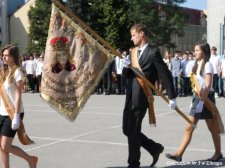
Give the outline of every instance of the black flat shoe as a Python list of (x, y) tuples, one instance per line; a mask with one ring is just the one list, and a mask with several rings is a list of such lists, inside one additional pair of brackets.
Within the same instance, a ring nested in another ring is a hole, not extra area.
[(206, 160), (208, 161), (217, 162), (218, 161), (222, 159), (223, 159), (223, 155), (221, 153), (217, 159), (214, 159), (210, 158)]
[(176, 156), (174, 156), (170, 154), (169, 154), (164, 155), (168, 158), (178, 162), (181, 162), (182, 161), (182, 157)]

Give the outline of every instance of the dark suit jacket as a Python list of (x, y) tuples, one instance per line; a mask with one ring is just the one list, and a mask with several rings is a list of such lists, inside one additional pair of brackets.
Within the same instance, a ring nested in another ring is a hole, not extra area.
[[(176, 95), (173, 83), (173, 79), (171, 73), (162, 58), (160, 53), (158, 49), (148, 44), (148, 45), (143, 52), (139, 61), (140, 66), (147, 79), (154, 84), (157, 79), (158, 79), (162, 80), (165, 86), (169, 99), (177, 98), (176, 97)], [(124, 68), (123, 70), (123, 74), (127, 79), (127, 88), (126, 103), (125, 108), (132, 108), (129, 110), (141, 109), (146, 110), (148, 106), (148, 104), (147, 99), (143, 90), (136, 79), (136, 76), (133, 71), (129, 68)]]

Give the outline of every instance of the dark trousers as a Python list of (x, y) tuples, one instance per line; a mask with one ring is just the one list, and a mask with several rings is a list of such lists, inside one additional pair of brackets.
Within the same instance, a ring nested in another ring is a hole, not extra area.
[(112, 62), (107, 69), (103, 77), (103, 83), (104, 91), (108, 94), (110, 94), (112, 90), (112, 73), (113, 63), (115, 62)]
[(183, 77), (182, 80), (182, 84), (183, 88), (182, 86), (184, 96), (186, 96), (191, 93), (190, 79), (189, 77)]
[(41, 87), (41, 83), (42, 75), (43, 74), (37, 76), (37, 92), (41, 91), (38, 89)]
[(214, 74), (213, 77), (213, 88), (215, 93), (219, 94), (218, 84), (218, 80), (219, 80), (218, 74)]
[(119, 74), (117, 74), (117, 82), (118, 94), (124, 94), (125, 93), (126, 83), (125, 85), (125, 80), (123, 76)]
[(181, 86), (182, 86), (182, 82), (179, 77), (173, 77), (173, 82), (175, 90), (177, 95), (180, 96), (182, 95), (182, 91)]
[(224, 93), (224, 86), (223, 82), (222, 75), (219, 76), (218, 86), (219, 90), (218, 88), (219, 92), (220, 97), (221, 96), (225, 96)]
[(33, 74), (27, 74), (27, 76), (29, 87), (31, 90), (32, 91), (34, 91), (34, 79)]
[(128, 138), (128, 148), (129, 152), (128, 161), (129, 167), (134, 168), (138, 168), (140, 164), (140, 155), (141, 155), (140, 151), (140, 147), (142, 147), (147, 150), (150, 154), (154, 156), (161, 146), (161, 144), (157, 143), (150, 139), (145, 136), (141, 131), (141, 129), (142, 121), (146, 113), (147, 108), (132, 110), (130, 110), (131, 105), (129, 105), (125, 107), (123, 114), (123, 132)]

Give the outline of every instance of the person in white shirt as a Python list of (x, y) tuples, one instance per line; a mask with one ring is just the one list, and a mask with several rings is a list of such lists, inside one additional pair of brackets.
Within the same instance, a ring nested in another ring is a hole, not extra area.
[(224, 66), (222, 70), (221, 67), (222, 69), (222, 64), (225, 60), (225, 50), (224, 48), (224, 52), (221, 56), (220, 54), (219, 64), (219, 68), (220, 66), (219, 71), (219, 87), (218, 85), (219, 89), (219, 92), (220, 96), (225, 97), (225, 90), (224, 92), (225, 89), (224, 84), (225, 86), (224, 78), (225, 77), (221, 75), (223, 75), (222, 72), (224, 70)]
[(224, 58), (221, 62), (220, 66), (221, 72), (221, 77), (223, 85), (223, 92), (222, 90), (223, 94), (222, 92), (224, 98), (225, 96), (225, 60)]
[[(210, 62), (209, 63), (210, 55), (210, 47), (208, 43), (204, 42), (200, 43), (195, 44), (195, 51), (194, 53), (197, 61), (196, 62), (193, 68), (193, 72), (196, 76), (196, 78), (198, 81), (201, 87), (201, 94), (199, 98), (196, 92), (193, 95), (192, 103), (190, 109), (189, 119), (196, 125), (200, 119), (204, 119), (212, 136), (213, 141), (215, 149), (215, 152), (211, 158), (207, 159), (207, 161), (217, 162), (218, 161), (223, 158), (221, 151), (221, 139), (220, 134), (216, 129), (215, 125), (215, 121), (212, 114), (206, 107), (204, 103), (207, 97), (213, 102), (215, 103), (214, 93), (212, 85), (213, 75), (213, 68)], [(166, 154), (166, 157), (173, 160), (178, 161), (182, 161), (182, 157), (185, 151), (191, 140), (194, 129), (189, 123), (185, 129), (183, 137), (179, 147), (174, 154)], [(194, 90), (197, 91), (196, 87)]]
[[(189, 77), (190, 79), (190, 76), (192, 72), (192, 70), (195, 64), (195, 58), (192, 52), (189, 51), (189, 61), (187, 65), (187, 70), (186, 70)], [(193, 95), (192, 91), (191, 86), (191, 81), (189, 79), (189, 87), (191, 90), (190, 89), (188, 94), (190, 95)]]
[(219, 75), (218, 77), (219, 69), (219, 57), (216, 52), (217, 52), (217, 48), (216, 47), (212, 47), (211, 50), (211, 55), (210, 60), (209, 60), (213, 67), (214, 74), (213, 75), (213, 86), (215, 93), (215, 97), (218, 98), (219, 96), (219, 91), (218, 87)]
[(163, 60), (166, 64), (167, 65), (169, 70), (171, 70), (171, 60), (172, 56), (170, 52), (169, 51), (165, 51)]
[[(159, 78), (164, 82), (167, 93), (169, 99), (169, 107), (174, 110), (176, 106), (176, 94), (175, 89), (173, 84), (172, 75), (162, 58), (159, 50), (150, 44), (149, 45), (148, 30), (148, 26), (141, 23), (139, 23), (132, 26), (130, 30), (131, 35), (131, 39), (136, 48), (132, 49), (130, 55), (123, 61), (124, 65), (122, 74), (123, 74), (127, 81), (127, 88), (125, 104), (123, 112), (123, 123), (122, 127), (124, 135), (127, 136), (128, 146), (128, 160), (129, 168), (140, 168), (141, 148), (142, 146), (152, 157), (152, 162), (150, 167), (153, 167), (157, 162), (161, 153), (163, 152), (164, 148), (162, 144), (156, 142), (144, 134), (141, 129), (142, 122), (149, 106), (149, 102), (154, 101), (147, 93), (151, 94), (151, 89), (147, 87), (146, 92), (140, 83), (130, 66), (130, 64), (135, 68), (139, 67), (146, 79), (154, 83)], [(153, 110), (149, 110), (150, 116), (151, 116), (150, 120), (151, 124), (155, 124)], [(143, 87), (148, 85), (144, 85)]]
[(180, 53), (179, 51), (175, 51), (174, 56), (174, 57), (171, 61), (171, 72), (173, 77), (173, 81), (176, 92), (179, 97), (182, 96), (181, 83), (180, 77), (181, 75), (182, 70), (181, 67), (181, 59), (178, 57), (180, 57)]
[[(28, 162), (30, 168), (36, 168), (37, 163), (38, 159), (36, 156), (32, 156), (30, 155), (20, 148), (18, 146), (12, 145), (13, 140), (15, 136), (16, 132), (20, 125), (20, 121), (23, 119), (24, 113), (23, 105), (22, 100), (22, 95), (21, 97), (23, 86), (23, 74), (21, 70), (20, 64), (19, 51), (16, 46), (8, 45), (2, 49), (3, 62), (4, 64), (1, 70), (1, 77), (3, 81), (3, 87), (7, 95), (0, 97), (0, 149), (1, 161), (3, 168), (9, 168), (10, 166), (9, 160), (10, 153), (22, 158)], [(2, 100), (7, 96), (11, 101), (14, 107), (14, 112), (13, 119), (11, 120), (7, 109), (5, 103), (6, 102)]]
[(120, 95), (120, 94), (123, 95), (125, 94), (125, 80), (123, 76), (122, 75), (122, 71), (124, 67), (124, 64), (122, 63), (123, 59), (127, 57), (127, 55), (126, 51), (122, 51), (122, 49), (118, 49), (117, 51), (119, 51), (117, 52), (122, 54), (120, 55), (124, 58), (120, 58), (119, 56), (116, 56), (114, 61), (115, 61), (114, 67), (116, 68), (113, 68), (115, 72), (116, 76), (118, 92), (116, 93)]
[(36, 67), (36, 61), (35, 63), (32, 53), (29, 57), (29, 60), (26, 61), (26, 73), (28, 81), (30, 91), (33, 92), (34, 92), (35, 83), (34, 82)]
[(181, 62), (181, 67), (182, 73), (181, 71), (182, 77), (181, 75), (182, 84), (182, 88), (183, 96), (186, 97), (190, 91), (192, 89), (189, 87), (190, 79), (190, 74), (187, 73), (189, 73), (187, 68), (189, 61), (189, 57), (188, 52), (184, 52), (183, 54), (183, 58)]
[(39, 58), (39, 62), (38, 60), (36, 70), (37, 85), (37, 92), (39, 92), (41, 87), (41, 80), (42, 76), (43, 66), (44, 53), (42, 53)]

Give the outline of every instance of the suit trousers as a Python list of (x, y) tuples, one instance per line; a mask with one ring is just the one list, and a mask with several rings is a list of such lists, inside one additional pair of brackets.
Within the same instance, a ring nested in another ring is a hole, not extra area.
[(141, 155), (140, 151), (140, 147), (142, 147), (146, 150), (153, 156), (154, 156), (161, 146), (161, 144), (157, 143), (150, 139), (141, 132), (141, 129), (142, 121), (146, 113), (147, 108), (141, 109), (136, 109), (130, 110), (129, 108), (130, 106), (128, 107), (125, 107), (123, 114), (123, 132), (128, 138), (128, 149), (129, 153), (128, 160), (129, 167), (134, 168), (132, 167), (136, 168), (139, 167), (140, 163), (140, 155)]

